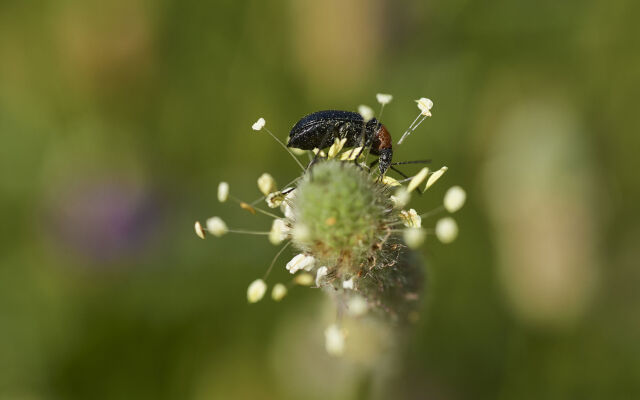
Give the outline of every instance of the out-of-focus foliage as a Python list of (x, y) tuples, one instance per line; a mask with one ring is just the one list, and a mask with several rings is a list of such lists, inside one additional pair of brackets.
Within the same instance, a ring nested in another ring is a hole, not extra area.
[[(637, 110), (640, 82), (640, 7), (636, 1), (405, 1), (180, 1), (119, 0), (11, 1), (0, 2), (0, 367), (0, 397), (14, 399), (209, 398), (352, 398), (389, 390), (359, 374), (358, 364), (385, 363), (364, 350), (361, 359), (337, 362), (323, 353), (321, 293), (292, 290), (283, 301), (246, 305), (246, 285), (265, 271), (276, 249), (260, 238), (227, 236), (202, 242), (192, 231), (193, 220), (221, 213), (232, 227), (265, 227), (268, 222), (215, 199), (217, 182), (228, 181), (235, 196), (250, 199), (260, 197), (254, 181), (268, 170), (283, 184), (298, 175), (297, 167), (268, 136), (251, 132), (250, 125), (261, 115), (281, 138), (304, 113), (330, 108), (354, 110), (361, 103), (375, 104), (376, 91), (394, 94), (382, 118), (396, 140), (417, 113), (413, 100), (424, 95), (434, 100), (433, 115), (393, 153), (398, 160), (430, 158), (450, 169), (442, 180), (467, 187), (468, 205), (457, 215), (461, 237), (450, 246), (427, 242), (428, 297), (415, 333), (407, 339), (405, 357), (387, 369), (397, 397), (450, 399), (637, 398), (640, 394), (640, 294), (639, 127)], [(425, 208), (439, 204), (447, 184), (416, 200)], [(288, 278), (282, 264), (273, 275), (274, 281)]]

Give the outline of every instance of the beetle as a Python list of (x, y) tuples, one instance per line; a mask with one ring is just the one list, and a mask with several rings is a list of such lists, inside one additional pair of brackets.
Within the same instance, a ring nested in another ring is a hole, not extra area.
[(374, 118), (365, 123), (363, 118), (359, 113), (346, 111), (332, 110), (313, 112), (299, 120), (291, 129), (287, 146), (304, 150), (322, 149), (330, 146), (337, 139), (347, 138), (345, 146), (352, 147), (364, 145), (364, 148), (370, 147), (371, 154), (378, 156), (380, 174), (384, 175), (391, 166), (393, 153), (391, 135), (383, 124)]

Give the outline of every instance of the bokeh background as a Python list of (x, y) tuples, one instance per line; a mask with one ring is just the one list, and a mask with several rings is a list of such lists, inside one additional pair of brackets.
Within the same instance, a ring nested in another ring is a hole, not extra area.
[[(367, 397), (356, 364), (332, 360), (322, 351), (321, 293), (295, 289), (280, 304), (267, 300), (249, 307), (245, 295), (247, 284), (261, 275), (277, 250), (262, 238), (232, 236), (202, 241), (193, 234), (193, 221), (220, 214), (232, 227), (264, 230), (271, 222), (215, 200), (217, 182), (228, 181), (235, 196), (251, 200), (257, 197), (256, 177), (268, 170), (282, 185), (298, 175), (297, 167), (267, 135), (251, 132), (250, 126), (260, 115), (281, 139), (303, 114), (329, 108), (353, 110), (360, 104), (374, 105), (377, 91), (395, 95), (382, 118), (396, 139), (418, 113), (413, 100), (425, 96), (434, 100), (433, 116), (393, 154), (399, 160), (428, 158), (450, 170), (432, 192), (414, 200), (413, 206), (424, 210), (437, 206), (446, 187), (457, 183), (468, 189), (468, 205), (456, 215), (462, 232), (454, 244), (427, 243), (423, 252), (429, 281), (421, 317), (389, 379), (397, 399), (628, 399), (640, 397), (640, 245), (638, 100), (640, 93), (640, 3), (631, 0), (511, 1), (276, 0), (272, 1), (114, 0), (1, 1), (0, 10), (0, 399), (346, 399)], [(287, 279), (280, 264), (270, 282)]]

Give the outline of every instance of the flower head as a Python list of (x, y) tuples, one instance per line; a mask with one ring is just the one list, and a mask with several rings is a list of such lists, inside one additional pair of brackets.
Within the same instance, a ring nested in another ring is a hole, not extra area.
[[(337, 136), (324, 149), (313, 149), (313, 163), (307, 168), (287, 149), (304, 172), (284, 189), (278, 190), (274, 177), (265, 172), (256, 180), (260, 198), (251, 202), (241, 201), (229, 195), (229, 185), (222, 181), (218, 187), (218, 200), (225, 203), (229, 198), (244, 210), (272, 218), (271, 229), (266, 231), (231, 230), (220, 217), (208, 218), (204, 227), (197, 221), (194, 226), (196, 234), (204, 239), (206, 233), (219, 237), (229, 233), (245, 233), (266, 236), (272, 244), (281, 246), (263, 278), (253, 281), (246, 290), (249, 303), (259, 302), (267, 292), (266, 280), (273, 267), (289, 277), (288, 284), (278, 283), (270, 290), (273, 301), (281, 301), (294, 286), (311, 286), (319, 288), (333, 298), (340, 315), (345, 318), (372, 317), (388, 317), (393, 320), (410, 320), (409, 315), (414, 314), (420, 291), (420, 264), (410, 249), (419, 249), (433, 231), (441, 243), (451, 243), (458, 235), (458, 226), (451, 217), (440, 218), (435, 225), (426, 218), (439, 211), (457, 212), (463, 205), (467, 194), (458, 186), (451, 187), (443, 198), (443, 206), (424, 214), (409, 206), (413, 190), (422, 194), (419, 188), (426, 180), (425, 191), (435, 184), (448, 169), (444, 167), (432, 172), (426, 166), (409, 178), (396, 170), (402, 178), (377, 173), (378, 169), (369, 166), (370, 146), (346, 148), (349, 142), (347, 137)], [(337, 357), (345, 352), (346, 330), (333, 323), (325, 330), (325, 344), (328, 353)], [(431, 115), (433, 104), (430, 99), (422, 98), (416, 101), (421, 112), (402, 137), (399, 143)], [(264, 130), (286, 149), (286, 145), (265, 126), (265, 120), (261, 117), (251, 127), (257, 131)], [(376, 117), (371, 107), (359, 106), (358, 111), (366, 123)], [(287, 262), (277, 259), (289, 245), (298, 253)], [(392, 99), (392, 95), (378, 94), (375, 98), (381, 106), (380, 113)], [(258, 204), (263, 200), (267, 203), (264, 209)]]

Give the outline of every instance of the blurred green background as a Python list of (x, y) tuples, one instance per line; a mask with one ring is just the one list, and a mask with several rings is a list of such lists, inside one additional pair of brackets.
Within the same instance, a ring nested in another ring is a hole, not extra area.
[[(268, 170), (282, 185), (298, 175), (297, 167), (267, 135), (253, 133), (249, 127), (260, 115), (281, 139), (303, 114), (329, 108), (353, 110), (360, 104), (374, 105), (377, 91), (395, 95), (382, 118), (396, 140), (417, 114), (414, 99), (424, 96), (434, 100), (433, 115), (394, 154), (396, 160), (432, 158), (435, 166), (448, 165), (449, 171), (430, 194), (414, 199), (412, 206), (426, 211), (438, 205), (446, 187), (457, 183), (468, 189), (468, 205), (456, 215), (462, 234), (452, 246), (428, 241), (423, 252), (429, 280), (422, 316), (389, 380), (397, 399), (627, 399), (640, 397), (640, 220), (638, 178), (640, 142), (637, 106), (640, 93), (640, 3), (630, 0), (592, 1), (337, 1), (191, 1), (112, 0), (4, 1), (0, 8), (0, 399), (351, 399), (362, 395), (357, 365), (331, 360), (321, 351), (323, 326), (317, 324), (322, 295), (314, 290), (293, 290), (282, 303), (246, 304), (246, 285), (262, 274), (277, 250), (261, 237), (227, 236), (202, 242), (193, 234), (193, 221), (220, 214), (231, 227), (265, 230), (271, 222), (215, 200), (218, 181), (229, 181), (233, 194), (249, 201), (257, 197), (256, 178)], [(270, 282), (287, 279), (280, 263)]]

